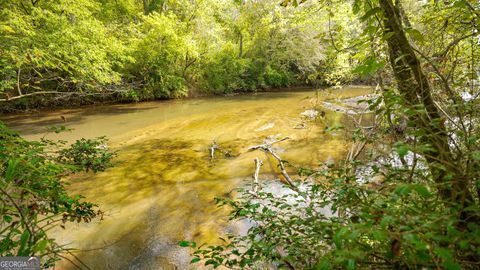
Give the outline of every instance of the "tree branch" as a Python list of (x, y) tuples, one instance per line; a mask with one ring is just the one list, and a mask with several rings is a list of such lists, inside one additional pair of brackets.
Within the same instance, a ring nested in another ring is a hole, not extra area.
[(19, 96), (22, 96), (23, 95), (21, 90), (20, 83), (21, 67), (19, 67), (17, 73), (17, 89)]
[(436, 53), (432, 56), (435, 57), (441, 58), (446, 56), (451, 48), (455, 46), (461, 41), (470, 37), (474, 36), (477, 33), (471, 33), (471, 34), (463, 36), (454, 40), (447, 45), (447, 47), (445, 47), (445, 49), (438, 53)]
[(38, 91), (40, 92), (35, 92), (26, 94), (22, 94), (18, 96), (13, 97), (4, 99), (0, 99), (0, 102), (9, 101), (18, 99), (30, 96), (40, 95), (49, 94), (74, 94), (72, 93), (63, 92), (55, 91)]
[(275, 153), (272, 147), (273, 144), (284, 141), (289, 139), (289, 137), (285, 137), (277, 140), (269, 141), (267, 138), (264, 142), (264, 144), (249, 147), (248, 149), (249, 151), (258, 150), (271, 154), (278, 162), (281, 172), (286, 181), (294, 190), (298, 191), (296, 186), (294, 184), (292, 179), (287, 172), (284, 165), (283, 161), (279, 155)]

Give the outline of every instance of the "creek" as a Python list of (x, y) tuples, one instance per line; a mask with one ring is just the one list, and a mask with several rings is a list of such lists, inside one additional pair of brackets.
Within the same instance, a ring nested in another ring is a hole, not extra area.
[[(53, 232), (53, 237), (77, 250), (75, 254), (92, 269), (199, 269), (199, 265), (190, 265), (189, 250), (178, 246), (179, 240), (192, 240), (198, 243), (217, 243), (219, 236), (227, 232), (234, 233), (243, 231), (241, 226), (229, 223), (227, 209), (217, 208), (213, 201), (216, 196), (234, 196), (234, 189), (251, 181), (255, 156), (265, 160), (261, 173), (264, 180), (281, 178), (275, 161), (268, 158), (264, 153), (247, 151), (249, 146), (261, 144), (267, 136), (291, 137), (278, 145), (279, 156), (298, 167), (318, 167), (321, 163), (344, 159), (349, 146), (349, 135), (341, 129), (326, 133), (326, 128), (349, 124), (345, 113), (322, 106), (322, 102), (361, 96), (370, 93), (371, 89), (363, 87), (348, 87), (340, 89), (283, 91), (279, 92), (266, 92), (228, 97), (218, 97), (113, 105), (90, 106), (80, 108), (1, 116), (1, 120), (28, 139), (34, 140), (45, 136), (50, 139), (60, 139), (72, 142), (77, 139), (104, 136), (109, 138), (109, 147), (117, 151), (116, 166), (98, 174), (83, 174), (67, 179), (69, 183), (68, 190), (73, 194), (82, 194), (87, 200), (97, 203), (105, 213), (103, 220), (96, 220), (86, 224), (67, 224), (66, 229)], [(46, 127), (62, 124), (73, 131), (57, 134), (46, 134)], [(315, 119), (309, 119), (307, 110), (316, 109), (320, 115)], [(74, 269), (73, 265), (61, 261), (56, 269)], [(210, 148), (215, 140), (219, 147), (212, 161)], [(289, 173), (295, 176), (295, 168), (288, 166)]]

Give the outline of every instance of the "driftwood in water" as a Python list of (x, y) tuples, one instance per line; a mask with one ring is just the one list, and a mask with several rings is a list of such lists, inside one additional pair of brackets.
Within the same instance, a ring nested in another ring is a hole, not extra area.
[(213, 140), (212, 146), (210, 148), (210, 160), (212, 161), (214, 159), (214, 155), (216, 150), (219, 149), (219, 145), (217, 144), (216, 140)]
[(216, 141), (217, 140), (213, 140), (212, 144), (209, 149), (210, 149), (210, 161), (213, 161), (215, 156), (215, 151), (220, 150), (218, 151), (222, 151), (225, 157), (230, 157), (233, 155), (229, 152), (231, 151), (223, 150), (220, 146)]
[(256, 194), (258, 192), (259, 186), (259, 178), (260, 168), (263, 164), (263, 163), (259, 158), (255, 158), (255, 172), (253, 176), (253, 192)]
[(284, 141), (289, 139), (289, 137), (284, 137), (284, 138), (276, 140), (276, 139), (272, 140), (266, 139), (263, 144), (249, 147), (248, 150), (251, 151), (256, 150), (260, 150), (271, 155), (277, 160), (282, 174), (288, 184), (295, 190), (297, 189), (293, 182), (293, 181), (287, 172), (285, 168), (284, 163), (280, 156), (273, 150), (272, 145), (276, 143)]

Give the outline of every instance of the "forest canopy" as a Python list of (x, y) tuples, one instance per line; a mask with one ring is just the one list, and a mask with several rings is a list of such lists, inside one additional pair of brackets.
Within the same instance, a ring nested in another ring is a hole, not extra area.
[[(299, 7), (282, 7), (277, 0), (255, 1), (206, 0), (193, 1), (151, 0), (121, 0), (117, 1), (85, 0), (36, 1), (2, 0), (0, 15), (0, 97), (4, 100), (14, 100), (24, 96), (51, 95), (57, 97), (94, 96), (98, 99), (105, 96), (130, 101), (179, 97), (197, 93), (231, 93), (235, 91), (251, 91), (273, 87), (346, 83), (358, 78), (352, 74), (352, 70), (359, 61), (351, 50), (339, 51), (335, 48), (343, 48), (360, 33), (358, 24), (352, 15), (348, 2), (335, 6), (336, 11), (324, 10), (316, 3)], [(26, 105), (19, 102), (20, 108)]]

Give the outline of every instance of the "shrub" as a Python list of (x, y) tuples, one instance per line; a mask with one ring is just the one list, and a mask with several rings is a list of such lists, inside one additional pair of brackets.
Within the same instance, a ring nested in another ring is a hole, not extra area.
[[(65, 246), (60, 246), (48, 233), (52, 228), (63, 227), (66, 222), (89, 222), (95, 218), (101, 217), (102, 213), (95, 204), (83, 200), (81, 195), (69, 195), (66, 189), (66, 183), (62, 179), (67, 176), (84, 171), (101, 171), (112, 165), (111, 160), (114, 155), (105, 146), (105, 138), (87, 140), (83, 139), (76, 142), (71, 146), (64, 148), (64, 142), (54, 142), (46, 140), (37, 141), (27, 141), (0, 122), (0, 202), (0, 256), (42, 256), (43, 267), (53, 266), (55, 261), (59, 259), (66, 250)], [(55, 129), (56, 133), (63, 129)]]

